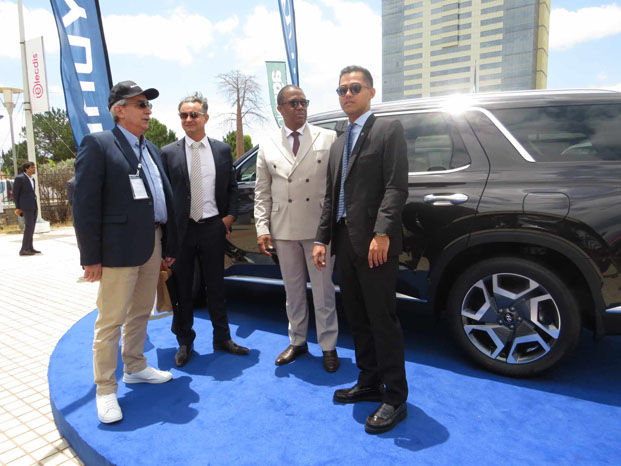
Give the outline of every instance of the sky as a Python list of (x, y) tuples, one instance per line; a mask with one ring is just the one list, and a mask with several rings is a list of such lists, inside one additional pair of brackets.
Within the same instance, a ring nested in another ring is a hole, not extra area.
[[(220, 139), (232, 128), (225, 119), (231, 108), (218, 88), (218, 75), (234, 70), (255, 76), (262, 89), (266, 122), (253, 122), (245, 131), (256, 140), (276, 126), (270, 109), (265, 61), (285, 61), (285, 51), (278, 10), (278, 0), (100, 0), (100, 4), (113, 81), (132, 80), (144, 88), (155, 87), (160, 91), (160, 97), (154, 101), (153, 115), (182, 137), (183, 133), (177, 114), (177, 105), (181, 98), (198, 90), (209, 99), (208, 136)], [(300, 84), (310, 101), (309, 114), (338, 108), (337, 87), (339, 70), (347, 65), (356, 64), (367, 67), (374, 76), (377, 90), (376, 101), (381, 101), (381, 0), (294, 0), (298, 41)], [(603, 88), (621, 90), (621, 0), (552, 0), (548, 73), (548, 88)], [(49, 0), (23, 0), (26, 39), (43, 35), (51, 106), (65, 109), (60, 72), (58, 35)], [(0, 0), (0, 87), (23, 88), (16, 1)], [(0, 114), (0, 150), (9, 150), (11, 142), (7, 110), (2, 105)], [(13, 114), (18, 142), (20, 129), (24, 124), (23, 101), (20, 96)]]

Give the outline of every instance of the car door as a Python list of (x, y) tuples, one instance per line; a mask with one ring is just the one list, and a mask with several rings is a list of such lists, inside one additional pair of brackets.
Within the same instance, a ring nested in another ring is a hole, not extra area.
[(400, 272), (397, 292), (422, 300), (428, 299), (429, 275), (438, 257), (447, 246), (461, 239), (467, 240), (489, 172), (489, 163), (476, 138), (463, 116), (438, 110), (426, 110), (416, 112), (397, 114), (378, 114), (379, 118), (398, 119), (403, 124), (408, 150), (409, 176), (408, 197), (403, 213), (404, 251), (400, 257)]

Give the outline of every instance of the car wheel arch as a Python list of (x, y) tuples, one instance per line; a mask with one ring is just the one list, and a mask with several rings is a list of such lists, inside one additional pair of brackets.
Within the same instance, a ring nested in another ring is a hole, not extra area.
[(472, 263), (471, 258), (477, 261), (486, 259), (498, 255), (515, 254), (516, 248), (524, 250), (528, 248), (541, 248), (561, 258), (573, 267), (576, 272), (583, 281), (587, 297), (581, 296), (581, 308), (586, 307), (587, 315), (592, 321), (595, 337), (600, 337), (604, 332), (603, 319), (602, 315), (605, 309), (605, 305), (601, 292), (602, 277), (590, 258), (580, 249), (563, 239), (552, 235), (532, 232), (516, 231), (495, 231), (475, 232), (467, 238), (463, 238), (450, 244), (442, 253), (440, 259), (432, 265), (429, 277), (430, 283), (429, 299), (434, 305), (435, 312), (440, 314), (444, 311), (448, 294), (452, 283), (468, 265), (462, 265)]

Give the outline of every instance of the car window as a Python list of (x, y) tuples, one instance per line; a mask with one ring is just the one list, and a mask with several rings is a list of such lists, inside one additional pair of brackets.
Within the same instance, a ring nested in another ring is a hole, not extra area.
[(409, 172), (425, 172), (444, 171), (465, 166), (471, 162), (457, 131), (453, 126), (450, 116), (439, 112), (431, 113), (406, 114), (395, 117), (391, 116), (386, 118), (396, 118), (401, 122), (404, 128), (408, 151)]
[(256, 151), (247, 158), (237, 170), (237, 182), (247, 182), (256, 181), (256, 160), (258, 151)]
[(621, 160), (621, 104), (598, 104), (596, 105), (578, 105), (494, 110), (493, 113), (531, 155), (536, 161), (547, 162), (612, 160), (616, 161)]

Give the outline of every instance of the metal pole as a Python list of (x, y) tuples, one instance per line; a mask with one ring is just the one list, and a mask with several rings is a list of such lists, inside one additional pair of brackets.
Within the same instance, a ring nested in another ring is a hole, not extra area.
[[(32, 122), (32, 113), (26, 61), (26, 52), (22, 0), (18, 0), (18, 10), (21, 54), (22, 60), (22, 68), (24, 95), (24, 107), (26, 123), (27, 144), (28, 156), (28, 160), (36, 164), (35, 148), (34, 139), (34, 134)], [(50, 228), (49, 223), (42, 219), (41, 215), (40, 194), (38, 179), (39, 175), (35, 179), (35, 191), (37, 199), (38, 215), (37, 221), (36, 232), (49, 232)]]
[(13, 122), (12, 111), (14, 109), (9, 110), (10, 133), (11, 133), (12, 152), (13, 156), (14, 172), (14, 176), (18, 175), (17, 157), (17, 153), (14, 135), (14, 126)]
[(14, 167), (14, 173), (16, 177), (18, 174), (17, 159), (17, 155), (14, 137), (13, 114), (14, 104), (12, 95), (22, 93), (23, 90), (9, 87), (0, 87), (0, 92), (2, 92), (3, 98), (3, 103), (9, 115), (10, 126), (12, 146), (12, 151)]

